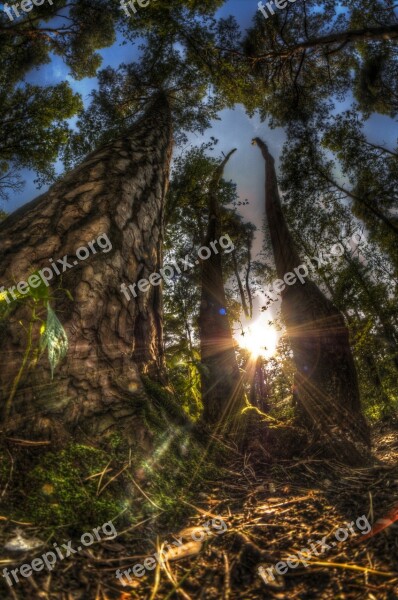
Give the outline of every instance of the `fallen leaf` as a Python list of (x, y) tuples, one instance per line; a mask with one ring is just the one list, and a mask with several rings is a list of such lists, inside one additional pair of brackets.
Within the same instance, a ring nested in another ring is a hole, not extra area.
[(179, 560), (186, 557), (198, 554), (202, 547), (202, 543), (198, 541), (191, 541), (187, 543), (180, 546), (168, 549), (164, 554), (166, 560)]

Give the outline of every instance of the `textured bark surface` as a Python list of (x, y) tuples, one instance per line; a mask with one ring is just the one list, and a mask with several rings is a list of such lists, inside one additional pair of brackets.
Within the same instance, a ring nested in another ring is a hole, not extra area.
[[(226, 301), (223, 277), (221, 248), (218, 253), (212, 252), (210, 258), (202, 262), (202, 285), (199, 324), (202, 369), (201, 376), (202, 397), (204, 406), (203, 420), (209, 424), (224, 423), (228, 418), (236, 413), (242, 401), (242, 393), (241, 380), (234, 349), (235, 344), (232, 335), (226, 310)], [(226, 163), (231, 155), (233, 150), (219, 166), (215, 171), (210, 185), (209, 196), (209, 219), (207, 235), (203, 244), (211, 250), (211, 242), (218, 241), (221, 236), (220, 213), (217, 190)]]
[[(94, 240), (102, 233), (106, 233), (112, 244), (112, 250), (105, 254), (95, 245), (97, 252), (50, 281), (51, 305), (68, 334), (69, 346), (67, 355), (56, 370), (52, 381), (46, 352), (33, 369), (29, 358), (29, 371), (23, 376), (14, 399), (10, 418), (6, 423), (8, 430), (29, 428), (41, 435), (48, 428), (48, 436), (56, 424), (70, 432), (77, 429), (91, 435), (100, 435), (134, 412), (134, 396), (143, 393), (141, 373), (159, 379), (163, 365), (161, 288), (152, 286), (128, 300), (120, 290), (121, 283), (131, 284), (158, 271), (162, 261), (163, 210), (172, 148), (171, 116), (167, 97), (162, 95), (152, 101), (143, 117), (120, 138), (99, 148), (47, 192), (11, 215), (0, 226), (0, 282), (7, 287), (28, 278), (35, 270), (50, 266), (49, 259), (57, 259), (67, 255), (69, 264), (74, 264), (76, 250)], [(14, 379), (21, 364), (26, 346), (26, 336), (17, 321), (29, 322), (30, 314), (25, 301), (20, 302), (5, 325), (2, 337), (3, 362), (0, 373), (0, 391), (2, 403), (6, 402)], [(33, 346), (38, 343), (39, 327), (35, 326), (33, 333)], [(61, 287), (70, 290), (73, 302), (61, 291)]]
[[(356, 463), (360, 463), (369, 443), (369, 430), (362, 414), (356, 370), (349, 342), (349, 334), (342, 315), (333, 304), (319, 289), (314, 283), (307, 279), (303, 285), (298, 280), (294, 285), (286, 286), (282, 294), (282, 315), (291, 344), (297, 369), (295, 376), (296, 397), (298, 401), (301, 420), (310, 428), (316, 430), (328, 438), (331, 450), (342, 461)], [(284, 217), (280, 200), (273, 157), (269, 154), (267, 146), (257, 137), (254, 142), (259, 146), (266, 162), (266, 212), (278, 276), (282, 280), (287, 272), (291, 272), (302, 263)]]
[(264, 357), (258, 356), (255, 362), (253, 360), (248, 368), (250, 385), (250, 404), (256, 407), (260, 410), (265, 413), (269, 412), (270, 408), (269, 403), (269, 391), (268, 378), (264, 363)]

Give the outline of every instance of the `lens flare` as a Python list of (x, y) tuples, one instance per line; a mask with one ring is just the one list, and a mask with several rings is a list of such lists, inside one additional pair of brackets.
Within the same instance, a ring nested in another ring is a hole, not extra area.
[(243, 329), (244, 335), (237, 335), (239, 346), (248, 350), (253, 357), (262, 356), (266, 358), (270, 358), (275, 353), (278, 340), (278, 333), (274, 327), (268, 323), (269, 317), (261, 316), (255, 321)]

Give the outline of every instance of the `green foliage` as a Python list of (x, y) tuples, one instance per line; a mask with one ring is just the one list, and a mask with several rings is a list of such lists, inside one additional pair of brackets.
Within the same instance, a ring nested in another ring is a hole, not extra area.
[[(182, 408), (191, 419), (196, 420), (199, 418), (203, 408), (201, 400), (200, 385), (200, 353), (194, 349), (190, 350), (184, 338), (167, 347), (167, 363), (170, 380), (176, 395)], [(168, 321), (169, 329), (171, 324), (171, 317)]]
[(0, 143), (0, 188), (3, 198), (7, 196), (7, 190), (17, 190), (20, 182), (15, 173), (24, 168), (31, 169), (39, 175), (41, 183), (45, 183), (54, 179), (55, 173), (52, 165), (71, 134), (71, 130), (66, 121), (82, 109), (81, 95), (74, 93), (67, 81), (54, 86), (41, 87), (28, 84), (18, 87), (7, 94), (0, 96), (0, 122), (3, 133)]
[(207, 75), (189, 63), (184, 55), (175, 48), (171, 37), (167, 40), (163, 40), (159, 49), (159, 38), (152, 34), (148, 34), (139, 61), (121, 65), (118, 69), (107, 67), (98, 74), (98, 89), (90, 93), (91, 105), (82, 112), (77, 123), (78, 131), (71, 136), (65, 149), (64, 162), (68, 168), (80, 161), (85, 154), (101, 144), (115, 137), (134, 124), (148, 106), (148, 102), (160, 92), (167, 93), (171, 107), (174, 136), (178, 143), (186, 142), (186, 133), (190, 131), (202, 132), (211, 125), (211, 119), (216, 119), (218, 110), (222, 107), (217, 94), (208, 95), (209, 81)]
[(66, 333), (55, 313), (51, 308), (49, 303), (47, 303), (47, 321), (44, 330), (41, 334), (40, 349), (43, 350), (48, 347), (48, 354), (51, 370), (51, 375), (53, 379), (54, 370), (58, 364), (66, 355), (68, 348), (68, 341)]
[(0, 12), (0, 21), (3, 31), (0, 42), (0, 60), (4, 81), (13, 85), (23, 78), (30, 70), (50, 62), (50, 55), (54, 54), (62, 57), (71, 70), (72, 75), (78, 79), (93, 76), (100, 63), (100, 57), (95, 51), (100, 48), (111, 45), (115, 39), (115, 26), (120, 14), (118, 2), (105, 2), (101, 0), (81, 0), (77, 3), (69, 3), (64, 0), (54, 0), (50, 3), (45, 2), (39, 8), (33, 7), (35, 12), (10, 22), (4, 11)]
[[(29, 320), (25, 323), (19, 319), (18, 323), (26, 337), (26, 346), (19, 370), (13, 381), (3, 409), (3, 418), (8, 420), (14, 399), (22, 379), (29, 367), (34, 367), (45, 349), (48, 348), (48, 356), (50, 364), (52, 378), (57, 365), (66, 355), (68, 347), (68, 341), (66, 333), (62, 325), (49, 304), (53, 297), (49, 289), (40, 278), (40, 284), (37, 288), (29, 287), (26, 294), (22, 294), (14, 289), (15, 299), (5, 292), (0, 293), (0, 329), (6, 329), (7, 321), (11, 318), (20, 303), (27, 305), (30, 312)], [(61, 291), (71, 298), (69, 291), (60, 287), (57, 291)], [(46, 312), (46, 320), (43, 319)], [(36, 338), (40, 341), (35, 343)]]
[[(10, 302), (6, 302), (6, 292), (0, 293), (0, 322), (6, 321), (9, 316), (17, 305), (21, 303), (28, 304), (31, 310), (31, 316), (30, 325), (38, 323), (40, 326), (40, 334), (39, 349), (41, 354), (47, 347), (52, 377), (55, 369), (58, 364), (66, 355), (68, 348), (68, 341), (66, 333), (60, 321), (50, 305), (52, 297), (48, 288), (40, 278), (40, 285), (36, 287), (29, 287), (27, 294), (20, 294), (16, 289), (14, 292), (16, 299), (8, 295)], [(43, 311), (46, 311), (46, 321), (43, 317)], [(38, 275), (38, 270), (31, 275)], [(67, 290), (60, 289), (67, 293)], [(20, 325), (26, 330), (23, 324)]]
[(363, 62), (360, 69), (358, 69), (354, 83), (354, 93), (360, 109), (367, 118), (374, 112), (387, 115), (393, 117), (398, 114), (397, 88), (398, 67), (397, 60), (397, 51), (395, 47), (380, 44), (365, 45), (362, 51)]
[(81, 96), (73, 92), (68, 82), (47, 86), (33, 85), (25, 81), (32, 71), (49, 62), (54, 55), (62, 57), (71, 70), (72, 76), (78, 79), (95, 76), (102, 60), (95, 50), (109, 45), (115, 41), (115, 26), (120, 15), (118, 3), (99, 0), (80, 0), (76, 3), (68, 3), (64, 0), (55, 0), (51, 3), (45, 2), (39, 7), (35, 7), (32, 13), (10, 21), (4, 11), (0, 10), (0, 22), (2, 33), (0, 37), (0, 122), (2, 133), (0, 144), (0, 198), (7, 199), (10, 192), (19, 192), (23, 184), (19, 171), (23, 169), (30, 169), (37, 173), (39, 185), (55, 180), (55, 173), (53, 165), (71, 133), (67, 120), (77, 114), (82, 108)]
[(384, 114), (397, 115), (396, 92), (396, 48), (389, 39), (396, 37), (394, 7), (390, 4), (376, 0), (359, 0), (342, 4), (336, 0), (306, 0), (306, 2), (297, 2), (283, 10), (276, 11), (272, 18), (267, 19), (256, 9), (251, 29), (243, 31), (232, 17), (215, 21), (205, 30), (195, 30), (194, 39), (188, 39), (185, 43), (193, 60), (211, 75), (213, 83), (227, 104), (243, 103), (250, 115), (258, 108), (263, 118), (272, 117), (272, 124), (289, 126), (293, 123), (304, 122), (315, 112), (332, 108), (331, 99), (350, 100), (352, 92), (364, 111), (377, 110)]
[[(284, 192), (284, 207), (290, 228), (301, 257), (316, 256), (321, 252), (328, 254), (332, 246), (357, 229), (361, 222), (367, 242), (355, 252), (346, 250), (340, 258), (335, 258), (314, 272), (311, 277), (342, 312), (350, 329), (354, 356), (356, 361), (363, 404), (366, 415), (374, 417), (393, 413), (396, 409), (397, 386), (396, 381), (398, 343), (396, 285), (398, 260), (396, 240), (397, 236), (392, 227), (396, 221), (394, 214), (397, 176), (397, 152), (370, 141), (365, 134), (363, 121), (357, 111), (349, 110), (336, 115), (318, 114), (305, 123), (289, 130), (288, 139), (283, 152), (281, 185)], [(270, 282), (273, 277), (273, 272), (264, 268), (263, 277)]]
[[(63, 0), (54, 0), (50, 3), (46, 2), (29, 14), (10, 21), (5, 12), (0, 10), (1, 35), (0, 40), (0, 122), (3, 134), (0, 146), (0, 198), (7, 198), (10, 191), (19, 191), (22, 184), (19, 171), (24, 168), (35, 170), (40, 184), (51, 182), (55, 176), (53, 165), (66, 143), (65, 162), (68, 167), (104, 139), (129, 124), (155, 90), (173, 88), (176, 92), (175, 118), (179, 127), (188, 130), (197, 127), (201, 130), (208, 125), (211, 118), (216, 118), (215, 103), (209, 100), (206, 108), (203, 101), (209, 91), (206, 75), (186, 62), (180, 52), (176, 49), (182, 25), (191, 29), (205, 27), (212, 14), (224, 0), (159, 0), (140, 10), (139, 18), (126, 16), (121, 9), (119, 0), (80, 0), (74, 4)], [(112, 45), (123, 34), (122, 44), (129, 42), (133, 46), (137, 38), (146, 38), (147, 46), (138, 65), (123, 66), (118, 70), (106, 69), (99, 77), (100, 92), (93, 95), (93, 109), (89, 116), (84, 111), (80, 120), (80, 132), (74, 135), (65, 121), (81, 111), (82, 106), (79, 95), (73, 93), (67, 82), (52, 86), (39, 86), (26, 83), (33, 70), (50, 63), (54, 56), (60, 56), (70, 70), (69, 76), (75, 80), (95, 77), (102, 61), (98, 50)], [(113, 92), (109, 91), (112, 79)], [(107, 80), (104, 91), (103, 80)]]
[[(188, 254), (193, 257), (191, 263), (195, 262), (198, 248), (204, 244), (209, 217), (208, 205), (210, 184), (216, 168), (221, 163), (222, 157), (215, 158), (210, 154), (218, 143), (213, 137), (209, 143), (194, 147), (175, 159), (167, 200), (165, 248), (164, 264), (170, 263)], [(201, 296), (201, 273), (199, 267), (194, 267), (174, 278), (164, 289), (165, 327), (165, 339), (166, 357), (171, 383), (184, 410), (194, 419), (198, 419), (202, 410), (200, 383), (200, 376), (203, 369), (200, 360), (200, 344), (198, 326), (199, 311)], [(234, 255), (222, 252), (223, 276), (228, 285), (226, 291), (229, 323), (239, 322), (242, 310), (236, 278), (238, 272), (249, 269), (251, 259), (250, 252), (254, 236), (255, 227), (249, 223), (244, 223), (236, 209), (240, 202), (236, 192), (236, 185), (231, 181), (221, 179), (218, 189), (218, 201), (221, 208), (221, 230), (223, 235), (228, 234), (235, 245)]]

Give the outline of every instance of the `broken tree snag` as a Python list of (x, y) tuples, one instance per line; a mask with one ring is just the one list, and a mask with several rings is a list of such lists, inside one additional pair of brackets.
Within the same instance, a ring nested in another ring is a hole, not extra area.
[[(235, 345), (230, 326), (226, 309), (226, 300), (223, 277), (222, 262), (222, 251), (212, 252), (210, 257), (202, 262), (201, 281), (201, 299), (199, 319), (199, 329), (201, 353), (201, 378), (202, 396), (204, 408), (203, 419), (207, 424), (227, 427), (227, 422), (237, 414), (242, 405), (242, 382), (235, 354)], [(202, 245), (211, 248), (211, 243), (219, 240), (221, 236), (220, 209), (217, 191), (227, 161), (236, 150), (232, 150), (215, 170), (210, 184), (208, 200), (209, 212), (208, 232)]]
[[(52, 380), (46, 351), (39, 356), (32, 350), (38, 347), (40, 322), (34, 322), (31, 343), (32, 351), (14, 397), (7, 425), (8, 429), (34, 428), (39, 423), (61, 423), (66, 430), (98, 436), (111, 430), (117, 422), (123, 428), (127, 417), (133, 413), (132, 394), (140, 394), (143, 388), (140, 376), (144, 374), (161, 380), (163, 365), (161, 288), (152, 285), (128, 299), (121, 291), (121, 283), (133, 284), (159, 270), (162, 265), (163, 216), (172, 146), (171, 114), (167, 94), (157, 94), (150, 103), (145, 114), (119, 138), (103, 145), (86, 157), (80, 165), (51, 187), (49, 191), (15, 212), (0, 225), (0, 281), (8, 286), (14, 281), (25, 280), (38, 269), (49, 266), (49, 260), (66, 256), (73, 268), (52, 278), (48, 290), (51, 306), (68, 335), (68, 352), (55, 371)], [(0, 374), (0, 392), (2, 404), (6, 402), (26, 352), (26, 336), (18, 321), (27, 325), (32, 317), (29, 301), (16, 303), (9, 318), (3, 323), (3, 362)], [(91, 252), (84, 262), (76, 259), (76, 250), (96, 239), (101, 234), (106, 234), (112, 245), (109, 252)]]
[[(369, 429), (362, 413), (356, 371), (349, 341), (349, 335), (343, 316), (311, 280), (306, 279), (303, 285), (298, 279), (293, 285), (287, 285), (282, 293), (281, 311), (293, 351), (296, 368), (295, 381), (297, 392), (299, 421), (318, 436), (328, 439), (324, 447), (327, 453), (346, 463), (359, 464), (365, 460), (370, 444)], [(256, 138), (252, 141), (259, 146), (266, 163), (266, 213), (278, 277), (282, 279), (302, 264), (282, 211), (273, 157), (269, 153), (267, 147), (261, 139)]]
[(249, 318), (249, 312), (246, 300), (245, 293), (240, 276), (238, 265), (236, 257), (236, 248), (232, 252), (232, 257), (235, 277), (237, 282), (241, 300), (242, 309), (244, 314), (246, 318)]

